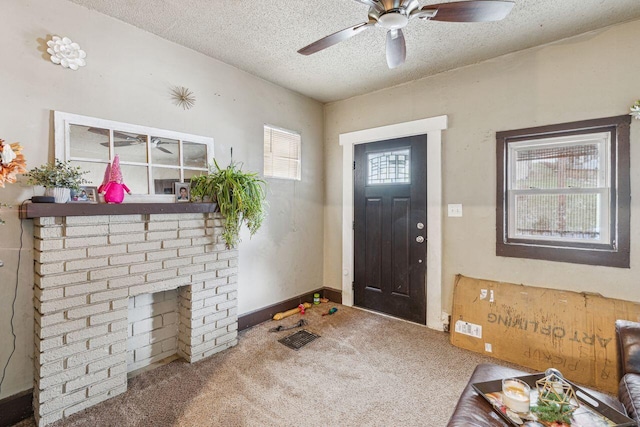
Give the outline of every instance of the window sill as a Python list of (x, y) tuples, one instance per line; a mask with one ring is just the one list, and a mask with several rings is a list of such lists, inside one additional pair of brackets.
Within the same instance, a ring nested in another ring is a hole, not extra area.
[(576, 264), (624, 268), (630, 268), (630, 262), (629, 251), (613, 250), (583, 249), (539, 246), (530, 244), (519, 244), (497, 243), (496, 248), (496, 256), (543, 260), (557, 262), (564, 262)]

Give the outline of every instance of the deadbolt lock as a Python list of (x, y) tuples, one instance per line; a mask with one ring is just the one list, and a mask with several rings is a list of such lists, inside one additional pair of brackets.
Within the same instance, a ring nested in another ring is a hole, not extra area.
[(416, 226), (417, 228), (417, 229), (421, 230), (424, 229), (424, 224), (422, 222), (418, 222)]

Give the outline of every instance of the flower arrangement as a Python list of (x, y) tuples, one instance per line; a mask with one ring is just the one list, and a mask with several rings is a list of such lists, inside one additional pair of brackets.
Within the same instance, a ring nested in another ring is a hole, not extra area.
[[(6, 144), (4, 140), (0, 139), (0, 187), (4, 188), (6, 183), (16, 183), (16, 176), (26, 172), (26, 162), (23, 154), (22, 153), (22, 146), (18, 143)], [(0, 208), (12, 206), (4, 203), (0, 203)], [(0, 217), (0, 225), (4, 225), (5, 221)]]
[(631, 112), (630, 115), (634, 117), (636, 119), (640, 120), (640, 100), (639, 100), (635, 102), (635, 104), (630, 108)]
[(5, 188), (5, 182), (10, 183), (16, 183), (16, 175), (24, 173), (27, 171), (26, 166), (26, 162), (23, 154), (21, 145), (18, 143), (6, 144), (4, 140), (0, 139), (0, 187)]
[(79, 191), (82, 184), (89, 183), (82, 176), (89, 172), (81, 171), (81, 167), (73, 166), (69, 162), (65, 162), (55, 159), (55, 162), (46, 164), (40, 167), (37, 167), (29, 171), (26, 175), (30, 185), (39, 185), (48, 188), (66, 188)]

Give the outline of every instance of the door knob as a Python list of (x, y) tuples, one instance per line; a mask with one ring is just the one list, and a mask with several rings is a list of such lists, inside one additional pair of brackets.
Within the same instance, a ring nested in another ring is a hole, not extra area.
[(421, 243), (423, 243), (425, 239), (424, 238), (423, 236), (417, 236), (416, 238), (416, 242)]

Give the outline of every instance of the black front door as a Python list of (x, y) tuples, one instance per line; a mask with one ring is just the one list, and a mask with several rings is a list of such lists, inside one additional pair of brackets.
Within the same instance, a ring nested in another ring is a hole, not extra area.
[(358, 145), (355, 146), (354, 203), (354, 259), (355, 263), (354, 286), (354, 305), (366, 308), (422, 324), (426, 324), (426, 308), (425, 285), (426, 261), (426, 135), (404, 138)]

